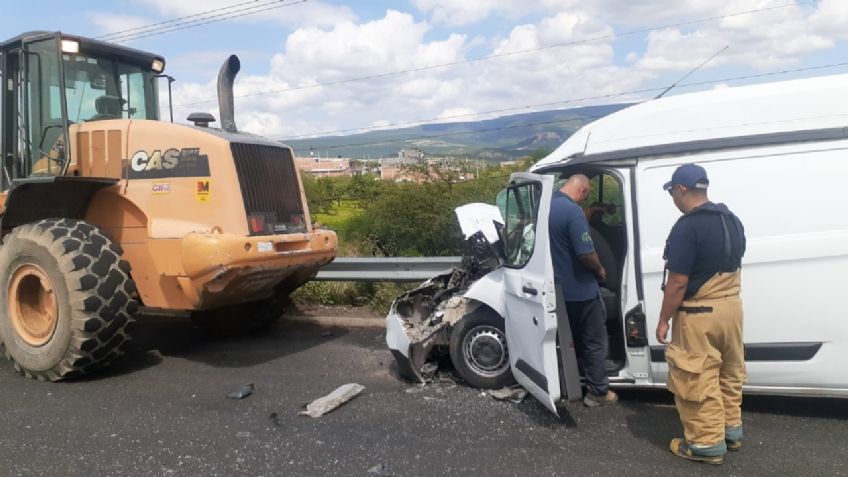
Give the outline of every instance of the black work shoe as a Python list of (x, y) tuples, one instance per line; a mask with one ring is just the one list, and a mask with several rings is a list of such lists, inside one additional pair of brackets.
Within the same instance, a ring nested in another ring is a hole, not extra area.
[(739, 426), (727, 427), (725, 430), (725, 442), (728, 450), (733, 451), (737, 451), (741, 450), (743, 434), (741, 425), (737, 425)]
[(670, 443), (670, 448), (671, 452), (678, 456), (688, 460), (700, 462), (715, 465), (721, 465), (723, 462), (723, 456), (726, 452), (727, 448), (724, 442), (710, 446), (701, 446), (688, 443), (683, 438), (673, 438)]
[(618, 400), (618, 395), (614, 391), (610, 390), (604, 395), (595, 395), (588, 391), (583, 400), (584, 406), (589, 407), (598, 407), (616, 403)]

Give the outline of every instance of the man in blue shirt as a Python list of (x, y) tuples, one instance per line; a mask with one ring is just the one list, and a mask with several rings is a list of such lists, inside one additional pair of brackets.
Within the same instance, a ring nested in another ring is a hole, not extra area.
[(577, 174), (570, 177), (559, 190), (554, 192), (551, 204), (549, 221), (551, 256), (558, 292), (562, 292), (575, 343), (577, 357), (581, 359), (588, 390), (583, 402), (588, 408), (615, 403), (619, 398), (609, 387), (609, 381), (604, 364), (608, 345), (605, 309), (598, 284), (606, 279), (606, 272), (595, 251), (585, 214), (578, 203), (585, 201), (591, 191), (591, 183), (585, 175)]
[[(670, 449), (676, 455), (687, 459), (720, 465), (727, 450), (740, 450), (742, 443), (742, 419), (741, 414), (742, 386), (746, 377), (742, 334), (743, 312), (740, 296), (741, 282), (741, 262), (746, 246), (744, 230), (740, 220), (723, 204), (713, 204), (706, 195), (709, 182), (705, 169), (695, 164), (684, 164), (675, 170), (670, 181), (664, 186), (683, 215), (672, 228), (668, 238), (665, 253), (667, 277), (663, 288), (664, 294), (656, 335), (659, 342), (668, 345), (664, 354), (669, 367), (668, 388), (675, 396), (675, 404), (683, 424), (684, 438), (671, 439)], [(667, 343), (669, 320), (673, 320), (672, 341)]]

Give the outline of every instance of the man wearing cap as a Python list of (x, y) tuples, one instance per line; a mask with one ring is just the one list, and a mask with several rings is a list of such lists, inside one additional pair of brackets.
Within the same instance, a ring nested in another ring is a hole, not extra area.
[[(665, 356), (669, 367), (668, 388), (675, 396), (675, 402), (684, 430), (684, 438), (671, 439), (670, 449), (676, 455), (687, 459), (720, 465), (727, 450), (740, 450), (742, 442), (742, 421), (741, 414), (742, 386), (746, 378), (742, 332), (743, 312), (740, 296), (741, 282), (741, 261), (746, 244), (743, 226), (737, 217), (723, 204), (714, 204), (707, 198), (708, 178), (703, 167), (693, 164), (684, 164), (675, 170), (670, 181), (663, 186), (683, 214), (670, 231), (664, 255), (666, 277), (663, 288), (664, 295), (656, 335), (659, 342), (666, 345)], [(671, 342), (667, 341), (670, 320), (672, 324)]]

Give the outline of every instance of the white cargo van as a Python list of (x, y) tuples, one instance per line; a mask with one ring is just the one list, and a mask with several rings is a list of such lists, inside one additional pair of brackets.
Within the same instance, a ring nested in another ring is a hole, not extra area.
[[(662, 186), (680, 164), (693, 162), (705, 167), (710, 178), (709, 199), (727, 204), (746, 226), (747, 250), (743, 263), (744, 338), (748, 376), (745, 392), (848, 397), (848, 209), (848, 74), (676, 95), (635, 105), (585, 126), (527, 173), (514, 174), (506, 191), (501, 266), (446, 295), (398, 302), (387, 318), (387, 340), (400, 364), (418, 377), (430, 350), (444, 344), (459, 374), (477, 386), (498, 386), (510, 379), (509, 373), (554, 413), (557, 400), (579, 398), (579, 379), (571, 347), (557, 344), (571, 342), (563, 305), (557, 306), (548, 240), (548, 212), (554, 184), (576, 172), (589, 175), (601, 202), (619, 205), (617, 212), (591, 223), (596, 246), (609, 276), (603, 287), (610, 343), (607, 368), (614, 387), (662, 387), (668, 377), (663, 348), (654, 336), (662, 299), (663, 251), (668, 232), (680, 215)], [(411, 320), (415, 303), (427, 305)], [(429, 329), (421, 334), (418, 323), (426, 323)]]

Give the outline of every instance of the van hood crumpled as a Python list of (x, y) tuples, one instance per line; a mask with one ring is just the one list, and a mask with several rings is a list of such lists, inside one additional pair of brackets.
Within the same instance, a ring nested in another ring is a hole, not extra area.
[(461, 228), (466, 237), (466, 250), (460, 266), (429, 279), (416, 288), (396, 298), (386, 318), (386, 342), (398, 365), (398, 371), (401, 376), (415, 382), (429, 382), (439, 367), (433, 356), (446, 354), (452, 325), (470, 311), (468, 300), (462, 295), (479, 279), (502, 266), (502, 255), (497, 233), (503, 222), (497, 207), (485, 204), (469, 204), (456, 209)]

